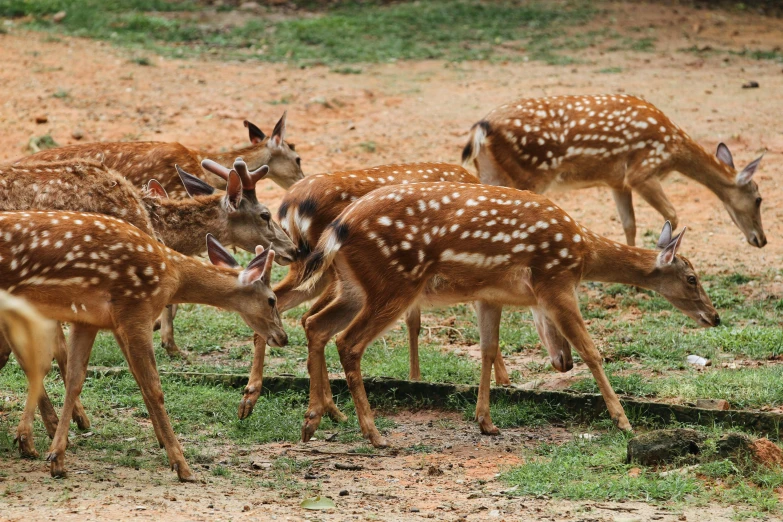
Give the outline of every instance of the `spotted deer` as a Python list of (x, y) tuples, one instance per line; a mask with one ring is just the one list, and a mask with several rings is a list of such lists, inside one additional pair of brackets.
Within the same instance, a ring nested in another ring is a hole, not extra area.
[(287, 340), (269, 283), (274, 251), (257, 247), (256, 256), (243, 271), (233, 258), (211, 235), (207, 235), (208, 255), (214, 266), (172, 250), (122, 220), (102, 214), (58, 211), (0, 212), (0, 286), (10, 293), (26, 299), (48, 318), (72, 324), (68, 348), (69, 360), (64, 404), (48, 457), (53, 477), (65, 475), (65, 453), (71, 413), (85, 379), (89, 357), (97, 332), (103, 328), (112, 331), (140, 388), (159, 443), (166, 449), (169, 461), (181, 481), (191, 481), (195, 478), (186, 462), (167, 415), (153, 351), (152, 325), (167, 303), (195, 303), (215, 306), (238, 313), (247, 325), (273, 345), (284, 346)]
[(50, 368), (53, 355), (54, 323), (45, 319), (25, 300), (0, 290), (0, 330), (10, 345), (25, 371), (28, 382), (28, 393), (23, 413), (15, 438), (24, 456), (37, 457), (38, 455), (32, 442), (32, 425), (36, 404), (44, 391), (43, 381)]
[[(328, 225), (352, 202), (377, 188), (392, 185), (404, 185), (417, 182), (450, 181), (468, 183), (479, 183), (477, 178), (459, 166), (440, 163), (413, 163), (385, 165), (366, 169), (342, 171), (326, 174), (312, 175), (294, 185), (284, 197), (278, 212), (278, 220), (298, 247), (300, 257), (306, 256), (315, 245)], [(331, 272), (327, 273), (319, 282), (317, 286), (303, 291), (295, 289), (304, 263), (297, 261), (292, 263), (286, 278), (274, 288), (281, 313), (323, 294), (332, 295), (335, 290)], [(265, 347), (262, 340), (256, 338), (254, 359), (248, 383), (238, 409), (238, 418), (243, 419), (251, 414), (262, 388)], [(420, 310), (413, 308), (406, 313), (410, 351), (410, 379), (420, 380), (420, 371), (418, 353), (418, 338), (420, 331)], [(499, 353), (495, 363), (495, 380), (501, 384), (511, 384)], [(328, 408), (338, 420), (342, 418), (333, 401), (328, 385), (325, 389)], [(302, 319), (303, 323), (316, 310), (312, 308)], [(322, 376), (328, 383), (328, 376)]]
[[(688, 259), (676, 255), (684, 236), (671, 237), (671, 225), (665, 225), (660, 241), (662, 252), (626, 246), (591, 233), (544, 196), (511, 188), (443, 182), (379, 188), (349, 205), (329, 227), (305, 262), (300, 281), (302, 288), (312, 288), (331, 267), (337, 280), (337, 293), (318, 300), (305, 323), (309, 354), (308, 364), (316, 389), (306, 413), (302, 431), (304, 441), (311, 438), (325, 410), (322, 379), (313, 378), (324, 367), (323, 348), (331, 337), (341, 331), (335, 341), (364, 436), (375, 446), (387, 445), (375, 426), (362, 381), (360, 361), (366, 347), (409, 308), (475, 301), (481, 337), (482, 367), (476, 415), (482, 434), (499, 433), (490, 418), (489, 401), (490, 370), (497, 354), (501, 310), (504, 305), (527, 306), (539, 311), (536, 325), (547, 346), (565, 351), (570, 346), (577, 350), (595, 378), (614, 422), (624, 431), (632, 428), (603, 370), (601, 356), (591, 340), (579, 309), (575, 288), (583, 280), (629, 284), (655, 290), (702, 326), (716, 326), (720, 320)], [(570, 359), (570, 351), (559, 356)]]
[[(129, 222), (147, 234), (158, 238), (171, 248), (185, 255), (199, 255), (205, 253), (204, 236), (210, 232), (223, 244), (235, 246), (250, 252), (259, 244), (270, 246), (277, 252), (276, 261), (284, 266), (296, 257), (296, 248), (278, 224), (273, 221), (271, 211), (256, 198), (255, 185), (269, 170), (265, 165), (250, 173), (244, 160), (235, 160), (234, 168), (228, 169), (208, 160), (204, 163), (220, 177), (226, 180), (226, 192), (219, 191), (176, 165), (175, 171), (189, 198), (184, 200), (171, 199), (160, 183), (152, 180), (141, 194), (115, 170), (93, 160), (64, 161), (0, 165), (0, 210), (64, 210), (96, 212), (114, 216)], [(181, 354), (174, 339), (172, 318), (167, 308), (161, 322), (162, 345), (171, 356)], [(0, 369), (5, 362), (0, 351)], [(58, 366), (65, 362), (58, 358)]]
[(42, 151), (18, 160), (17, 164), (46, 161), (70, 161), (80, 159), (92, 159), (97, 160), (114, 169), (136, 186), (140, 186), (152, 178), (157, 179), (172, 198), (182, 199), (188, 196), (181, 183), (174, 168), (175, 164), (201, 179), (221, 188), (225, 187), (225, 180), (200, 166), (202, 160), (209, 158), (221, 165), (231, 168), (234, 158), (241, 156), (253, 170), (265, 165), (269, 166), (267, 178), (286, 189), (303, 177), (300, 156), (295, 152), (293, 144), (285, 142), (286, 124), (286, 113), (284, 113), (270, 136), (266, 136), (257, 126), (247, 121), (243, 122), (248, 129), (251, 145), (241, 149), (223, 153), (209, 152), (189, 148), (177, 143), (151, 142), (124, 142), (79, 144)]
[(730, 216), (751, 245), (761, 248), (767, 244), (761, 221), (761, 198), (757, 184), (752, 179), (760, 164), (761, 156), (741, 170), (736, 169), (731, 153), (725, 144), (720, 143), (714, 156), (710, 154), (652, 104), (636, 97), (627, 95), (579, 95), (526, 99), (499, 106), (472, 127), (469, 140), (462, 153), (462, 163), (475, 165), (482, 183), (506, 186), (538, 192), (608, 185), (612, 192), (628, 244), (635, 245), (636, 226), (632, 197), (633, 191), (638, 194), (676, 228), (678, 221), (675, 209), (662, 190), (661, 180), (674, 170), (704, 185), (720, 199)]

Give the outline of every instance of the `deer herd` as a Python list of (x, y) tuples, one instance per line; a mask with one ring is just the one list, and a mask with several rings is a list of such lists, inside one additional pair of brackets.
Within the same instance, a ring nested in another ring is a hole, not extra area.
[[(266, 345), (285, 346), (288, 340), (279, 314), (314, 299), (301, 321), (307, 338), (310, 397), (302, 428), (302, 440), (311, 439), (324, 413), (338, 421), (346, 419), (333, 400), (324, 353), (327, 342), (334, 337), (363, 435), (377, 448), (387, 445), (374, 423), (361, 374), (361, 358), (367, 346), (404, 315), (409, 334), (411, 379), (419, 380), (418, 340), (421, 308), (470, 302), (475, 304), (480, 335), (481, 367), (476, 419), (483, 434), (498, 434), (489, 414), (491, 370), (498, 384), (511, 384), (498, 346), (503, 306), (530, 307), (537, 331), (555, 369), (562, 372), (572, 369), (574, 348), (595, 378), (610, 415), (620, 430), (632, 428), (603, 370), (602, 359), (581, 316), (576, 291), (581, 280), (629, 284), (656, 291), (702, 327), (716, 326), (721, 322), (690, 261), (678, 254), (686, 229), (675, 235), (677, 212), (662, 190), (661, 179), (675, 170), (710, 188), (750, 244), (761, 249), (767, 242), (761, 222), (761, 195), (753, 179), (761, 157), (739, 171), (724, 143), (712, 156), (648, 101), (626, 95), (527, 98), (498, 107), (471, 128), (461, 163), (476, 170), (478, 178), (461, 166), (442, 163), (407, 163), (305, 176), (293, 144), (287, 143), (285, 113), (269, 136), (245, 120), (252, 145), (229, 153), (208, 153), (173, 143), (93, 143), (46, 150), (0, 167), (0, 326), (0, 368), (13, 352), (29, 381), (29, 394), (16, 436), (22, 456), (36, 457), (31, 420), (37, 405), (52, 443), (48, 455), (52, 476), (64, 476), (70, 421), (85, 429), (91, 425), (79, 399), (97, 332), (111, 330), (139, 386), (157, 438), (181, 481), (195, 480), (167, 416), (153, 349), (153, 329), (160, 326), (162, 344), (171, 356), (180, 353), (174, 338), (173, 321), (177, 303), (202, 303), (238, 313), (255, 334), (253, 363), (238, 413), (240, 420), (251, 414), (261, 392)], [(627, 245), (601, 237), (580, 224), (541, 193), (595, 186), (609, 186), (617, 206)], [(655, 251), (636, 247), (633, 191), (660, 213), (665, 222)], [(42, 384), (54, 356), (65, 383), (65, 401), (58, 418)], [(258, 199), (256, 186), (267, 178), (287, 190), (276, 216)], [(271, 289), (270, 275), (273, 262), (290, 267), (283, 281)], [(227, 250), (230, 245), (255, 255), (244, 270)], [(70, 324), (67, 342), (61, 324)], [(209, 263), (196, 258), (206, 252)]]

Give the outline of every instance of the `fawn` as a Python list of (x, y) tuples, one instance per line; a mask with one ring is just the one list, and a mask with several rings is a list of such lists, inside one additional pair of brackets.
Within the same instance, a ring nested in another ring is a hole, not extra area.
[(507, 186), (537, 192), (607, 185), (612, 191), (628, 244), (635, 245), (636, 226), (631, 192), (636, 192), (677, 229), (678, 220), (675, 209), (662, 190), (661, 180), (675, 170), (709, 188), (723, 203), (730, 216), (751, 245), (762, 248), (767, 242), (762, 225), (760, 209), (762, 200), (756, 183), (752, 180), (762, 158), (758, 158), (739, 171), (735, 168), (731, 152), (725, 144), (719, 143), (715, 157), (710, 154), (652, 104), (630, 95), (575, 95), (519, 100), (496, 108), (472, 127), (469, 140), (462, 153), (463, 164), (474, 164), (482, 183)]
[(0, 229), (4, 241), (0, 243), (0, 271), (3, 289), (28, 300), (47, 318), (72, 324), (68, 347), (69, 363), (66, 379), (66, 397), (48, 457), (53, 477), (65, 475), (64, 459), (71, 413), (85, 379), (90, 352), (98, 331), (105, 328), (112, 331), (142, 392), (159, 443), (166, 448), (170, 464), (182, 481), (192, 481), (194, 477), (185, 460), (166, 413), (152, 345), (152, 325), (167, 303), (195, 303), (212, 305), (239, 313), (245, 322), (272, 345), (284, 346), (287, 340), (269, 283), (274, 251), (257, 247), (256, 256), (243, 271), (233, 258), (211, 235), (207, 235), (207, 251), (213, 266), (174, 251), (121, 220), (101, 214), (76, 212), (29, 211), (0, 213)]
[[(307, 441), (315, 431), (325, 410), (323, 383), (317, 369), (326, 367), (322, 348), (337, 333), (336, 343), (363, 433), (375, 447), (387, 444), (375, 426), (361, 377), (360, 362), (366, 346), (412, 306), (428, 306), (475, 301), (478, 313), (482, 355), (481, 378), (476, 416), (483, 434), (498, 433), (489, 415), (490, 370), (497, 354), (501, 310), (504, 305), (529, 306), (539, 312), (536, 325), (547, 348), (566, 350), (569, 344), (578, 351), (596, 380), (612, 419), (620, 429), (630, 430), (630, 424), (602, 368), (602, 358), (590, 338), (578, 306), (575, 287), (583, 280), (625, 283), (655, 290), (702, 326), (716, 326), (720, 321), (689, 260), (676, 255), (684, 234), (671, 238), (671, 225), (665, 225), (660, 242), (663, 246), (661, 253), (619, 244), (590, 232), (544, 196), (511, 188), (443, 182), (379, 188), (349, 205), (328, 228), (305, 263), (300, 282), (301, 289), (313, 287), (325, 272), (332, 267), (338, 283), (335, 295), (323, 295), (313, 307), (316, 311), (305, 320), (309, 356), (308, 364), (314, 388), (301, 433)], [(570, 352), (552, 357), (570, 360)]]
[(69, 161), (87, 159), (97, 160), (114, 169), (136, 186), (140, 186), (152, 178), (156, 179), (173, 198), (181, 199), (188, 197), (174, 169), (175, 163), (200, 178), (222, 188), (223, 180), (200, 166), (202, 160), (209, 158), (222, 165), (230, 167), (235, 157), (240, 156), (255, 170), (265, 164), (269, 166), (268, 178), (285, 189), (304, 177), (301, 167), (301, 158), (294, 150), (294, 145), (285, 142), (286, 124), (286, 113), (284, 113), (270, 136), (266, 136), (258, 127), (247, 121), (243, 122), (248, 129), (251, 145), (242, 149), (223, 153), (212, 153), (188, 148), (178, 143), (148, 142), (124, 142), (79, 144), (42, 151), (18, 160), (17, 164), (46, 161)]

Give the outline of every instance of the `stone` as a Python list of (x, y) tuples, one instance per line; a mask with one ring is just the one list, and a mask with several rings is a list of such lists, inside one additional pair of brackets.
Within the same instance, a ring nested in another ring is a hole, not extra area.
[(627, 451), (627, 462), (645, 465), (654, 465), (672, 462), (678, 459), (690, 458), (701, 453), (701, 445), (707, 437), (693, 429), (676, 429), (658, 430), (635, 437), (628, 442)]
[(74, 139), (79, 140), (80, 140), (84, 137), (84, 133), (81, 129), (77, 128), (72, 131), (71, 135)]
[(720, 399), (698, 399), (696, 402), (696, 407), (699, 408), (713, 410), (719, 410), (721, 411), (730, 409), (730, 404), (726, 400)]
[(35, 122), (38, 124), (43, 124), (48, 122), (48, 116), (45, 114), (40, 114), (35, 117)]
[(52, 16), (52, 21), (56, 23), (61, 23), (67, 15), (66, 11), (59, 11)]
[(716, 452), (719, 457), (741, 462), (749, 457), (759, 464), (770, 467), (775, 466), (783, 466), (783, 451), (775, 444), (766, 438), (756, 439), (741, 433), (730, 433), (721, 437), (716, 444)]

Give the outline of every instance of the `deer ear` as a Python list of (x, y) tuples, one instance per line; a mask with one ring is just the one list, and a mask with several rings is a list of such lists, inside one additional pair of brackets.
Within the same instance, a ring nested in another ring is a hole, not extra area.
[(242, 182), (240, 176), (235, 170), (231, 170), (229, 174), (226, 191), (226, 199), (230, 211), (234, 211), (238, 209), (242, 200), (243, 190)]
[(184, 186), (188, 194), (193, 197), (213, 194), (215, 189), (207, 183), (193, 175), (188, 173), (180, 168), (178, 165), (174, 165)]
[(762, 159), (764, 155), (762, 154), (761, 156), (746, 166), (741, 172), (737, 174), (735, 181), (737, 185), (744, 185), (750, 182), (758, 168)]
[(265, 248), (261, 245), (257, 245), (255, 248), (255, 255), (257, 256), (264, 252)]
[(168, 195), (166, 191), (162, 185), (155, 179), (151, 179), (148, 183), (145, 188), (146, 195), (156, 198), (167, 199)]
[(244, 119), (244, 127), (248, 128), (249, 134), (249, 138), (252, 144), (258, 144), (262, 142), (266, 137), (264, 133), (254, 124)]
[(683, 227), (683, 230), (659, 253), (657, 262), (658, 266), (670, 265), (674, 260), (683, 238), (687, 227)]
[(733, 160), (732, 155), (729, 149), (725, 144), (721, 142), (718, 145), (716, 153), (716, 156), (720, 161), (729, 166), (733, 169), (735, 168)]
[(667, 220), (664, 224), (659, 239), (657, 243), (657, 248), (661, 249), (665, 248), (671, 241), (672, 237), (672, 229), (670, 221)]
[(260, 280), (267, 286), (270, 284), (271, 276), (271, 269), (275, 254), (274, 250), (267, 249), (253, 259), (242, 273), (240, 277), (241, 282), (248, 285)]
[(212, 234), (208, 233), (206, 236), (207, 251), (209, 259), (214, 265), (226, 268), (238, 268), (240, 266), (234, 258), (220, 243)]
[(286, 126), (287, 110), (282, 116), (275, 126), (268, 145), (271, 147), (280, 147), (285, 137)]

